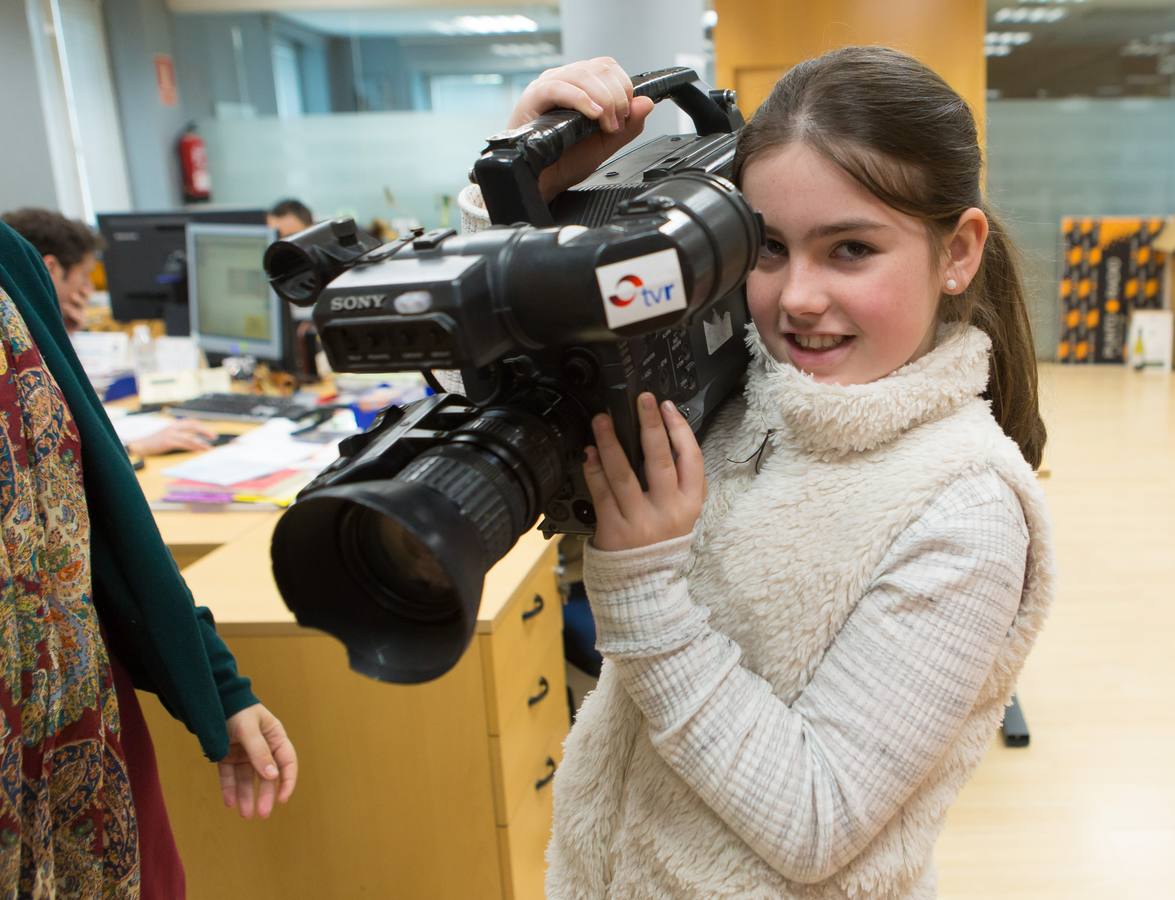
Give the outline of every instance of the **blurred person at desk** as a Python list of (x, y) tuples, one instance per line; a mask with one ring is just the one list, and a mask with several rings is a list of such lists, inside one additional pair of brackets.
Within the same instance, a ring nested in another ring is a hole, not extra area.
[(72, 349), (54, 299), (53, 284), (38, 252), (6, 225), (0, 224), (0, 528), (3, 539), (0, 647), (0, 780), (0, 891), (7, 896), (183, 898), (184, 876), (165, 811), (153, 749), (133, 688), (152, 691), (196, 735), (207, 758), (218, 762), (222, 800), (246, 817), (267, 816), (293, 793), (297, 774), (296, 754), (280, 723), (255, 697), (205, 609), (197, 608), (158, 531), (127, 458)]
[(22, 208), (4, 214), (1, 218), (37, 250), (51, 279), (67, 332), (71, 333), (83, 329), (93, 287), (92, 277), (102, 245), (102, 238), (82, 221), (68, 218), (58, 212), (39, 208)]
[(302, 202), (293, 198), (287, 198), (276, 203), (269, 211), (267, 215), (267, 225), (277, 231), (279, 238), (284, 239), (305, 229), (314, 224), (313, 216), (310, 209)]
[[(295, 367), (301, 378), (312, 383), (328, 373), (325, 356), (321, 355), (315, 327), (311, 319), (312, 308), (292, 308), (287, 311), (294, 321), (294, 345)], [(314, 225), (314, 218), (310, 209), (298, 199), (286, 198), (278, 202), (267, 212), (267, 226), (277, 231), (279, 239), (286, 239)]]
[[(92, 276), (96, 263), (96, 255), (102, 248), (102, 238), (82, 221), (70, 219), (57, 212), (39, 208), (23, 208), (4, 214), (1, 218), (37, 250), (49, 274), (67, 333), (71, 334), (82, 329), (93, 288)], [(165, 426), (153, 434), (138, 437), (124, 444), (133, 455), (145, 457), (178, 451), (197, 451), (209, 448), (217, 433), (195, 421), (181, 419)]]

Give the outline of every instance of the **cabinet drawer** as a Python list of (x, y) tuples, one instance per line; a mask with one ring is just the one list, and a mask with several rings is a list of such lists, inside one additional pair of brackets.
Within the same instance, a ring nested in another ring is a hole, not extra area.
[[(569, 715), (561, 639), (557, 639), (548, 644), (546, 651), (525, 668), (537, 673), (529, 686), (510, 707), (509, 715), (503, 715), (501, 734), (489, 736), (494, 783), (495, 812), (497, 825), (512, 823), (516, 808), (535, 793), (535, 785), (550, 773), (548, 758), (557, 764), (561, 757), (561, 746), (569, 728)], [(527, 703), (527, 693), (535, 702)]]
[(562, 620), (561, 598), (558, 594), (554, 572), (555, 554), (552, 546), (515, 594), (496, 620), (494, 631), (479, 636), (482, 646), (489, 734), (500, 734), (503, 720), (508, 717), (535, 692), (540, 670), (539, 659), (552, 642), (561, 642)]
[[(507, 900), (544, 900), (543, 883), (545, 868), (545, 850), (549, 839), (552, 815), (552, 783), (548, 783), (536, 790), (533, 783), (515, 810), (510, 825), (498, 827), (500, 863), (502, 873), (503, 897)], [(547, 748), (547, 753), (555, 760), (561, 752), (561, 742), (553, 741)]]

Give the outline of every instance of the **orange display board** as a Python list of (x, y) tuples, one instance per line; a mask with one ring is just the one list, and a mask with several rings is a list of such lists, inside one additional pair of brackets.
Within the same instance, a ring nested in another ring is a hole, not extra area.
[(1124, 363), (1130, 315), (1134, 310), (1161, 309), (1164, 302), (1162, 286), (1167, 256), (1152, 245), (1163, 226), (1163, 219), (1142, 217), (1066, 217), (1060, 222), (1064, 267), (1059, 289), (1061, 325), (1057, 356), (1062, 363)]

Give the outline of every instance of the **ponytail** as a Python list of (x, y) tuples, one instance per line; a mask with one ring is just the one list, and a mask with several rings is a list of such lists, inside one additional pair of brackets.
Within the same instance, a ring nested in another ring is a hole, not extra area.
[(1039, 411), (1037, 363), (1017, 253), (1000, 221), (985, 208), (990, 228), (980, 268), (968, 291), (963, 318), (986, 333), (992, 343), (990, 380), (984, 398), (990, 401), (993, 415), (1002, 429), (1017, 445), (1034, 470), (1040, 467), (1047, 431)]

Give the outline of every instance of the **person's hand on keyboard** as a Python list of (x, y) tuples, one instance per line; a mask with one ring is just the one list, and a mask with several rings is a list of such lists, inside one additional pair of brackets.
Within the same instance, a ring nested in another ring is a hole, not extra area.
[(217, 436), (217, 432), (200, 422), (189, 419), (179, 419), (157, 432), (146, 437), (130, 442), (126, 448), (133, 454), (141, 456), (153, 456), (175, 451), (196, 451), (205, 450), (212, 446), (212, 442)]

